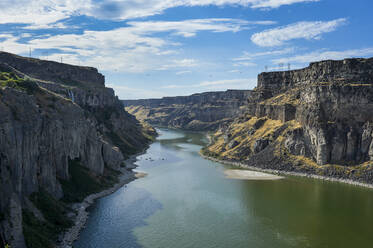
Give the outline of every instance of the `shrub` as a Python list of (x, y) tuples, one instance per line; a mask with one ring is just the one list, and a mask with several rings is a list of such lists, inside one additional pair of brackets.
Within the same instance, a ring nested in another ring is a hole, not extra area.
[(83, 167), (78, 160), (69, 160), (69, 168), (70, 180), (60, 180), (63, 190), (64, 194), (63, 201), (68, 202), (79, 202), (83, 201), (85, 197), (91, 194), (100, 192), (105, 189), (113, 186), (118, 180), (119, 173), (106, 167), (103, 176), (96, 176), (90, 172), (87, 168)]
[(71, 209), (62, 202), (55, 199), (50, 194), (43, 190), (36, 193), (34, 193), (30, 196), (30, 199), (35, 205), (42, 213), (46, 220), (51, 224), (57, 228), (56, 232), (62, 231), (67, 228), (69, 228), (73, 224), (71, 220), (66, 217), (66, 213)]
[(54, 226), (46, 222), (43, 222), (39, 220), (30, 212), (26, 210), (23, 210), (23, 231), (25, 239), (26, 244), (28, 248), (38, 248), (42, 247), (49, 248), (54, 248), (52, 241), (56, 239), (58, 234), (55, 230)]

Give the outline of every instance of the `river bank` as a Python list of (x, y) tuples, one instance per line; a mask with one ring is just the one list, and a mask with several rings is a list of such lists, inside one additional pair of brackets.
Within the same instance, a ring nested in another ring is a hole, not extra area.
[[(136, 157), (144, 153), (144, 152), (137, 154), (133, 155), (125, 161), (126, 164), (126, 168), (120, 168), (121, 175), (119, 179), (119, 182), (112, 187), (98, 193), (92, 194), (88, 196), (80, 203), (75, 203), (71, 206), (77, 213), (74, 222), (73, 226), (65, 232), (61, 234), (56, 247), (61, 248), (68, 248), (72, 247), (72, 243), (77, 240), (81, 231), (85, 226), (87, 220), (89, 216), (88, 208), (98, 199), (109, 195), (115, 192), (122, 187), (136, 179), (146, 176), (146, 173), (133, 171), (137, 166), (135, 163), (136, 161)], [(130, 168), (132, 170), (126, 170)]]
[(373, 208), (372, 190), (338, 183), (325, 183), (319, 180), (297, 177), (286, 177), (281, 180), (241, 180), (227, 179), (224, 175), (225, 169), (233, 169), (203, 158), (198, 153), (207, 142), (203, 133), (195, 133), (162, 129), (159, 138), (153, 143), (144, 155), (137, 157), (137, 169), (146, 172), (149, 176), (132, 182), (115, 193), (96, 202), (90, 210), (90, 214), (85, 227), (80, 234), (78, 240), (73, 243), (74, 248), (102, 247), (171, 248), (178, 247), (183, 248), (194, 247), (217, 248), (234, 247), (239, 248), (260, 247), (296, 248), (301, 247), (368, 247), (372, 243), (371, 226), (373, 214), (369, 209)]
[(204, 158), (212, 161), (217, 162), (228, 165), (233, 166), (240, 168), (245, 169), (261, 172), (278, 175), (281, 176), (293, 176), (304, 177), (322, 180), (326, 181), (337, 182), (368, 188), (373, 189), (373, 184), (370, 184), (358, 182), (353, 180), (337, 178), (322, 176), (313, 174), (297, 172), (293, 172), (285, 171), (270, 169), (264, 169), (252, 166), (250, 166), (241, 162), (230, 161), (217, 159), (203, 154), (200, 151), (200, 155)]
[[(265, 169), (253, 166), (237, 161), (231, 161), (219, 159), (205, 155), (202, 150), (198, 153), (204, 158), (216, 162), (244, 169), (261, 172), (273, 174), (281, 176), (293, 176), (304, 177), (322, 180), (326, 181), (343, 183), (361, 187), (373, 189), (373, 184), (359, 182), (354, 180), (339, 178), (317, 175), (309, 173), (295, 172), (281, 170), (269, 169)], [(209, 146), (212, 142), (211, 136), (207, 132), (206, 137), (209, 143), (205, 147)]]

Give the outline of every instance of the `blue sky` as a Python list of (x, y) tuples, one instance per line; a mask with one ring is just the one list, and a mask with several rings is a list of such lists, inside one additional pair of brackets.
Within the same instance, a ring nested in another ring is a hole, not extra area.
[(251, 89), (255, 87), (257, 74), (265, 70), (272, 71), (290, 68), (294, 69), (307, 66), (309, 62), (327, 59), (341, 59), (349, 57), (373, 57), (373, 20), (372, 15), (373, 1), (362, 0), (167, 0), (2, 0), (0, 4), (0, 50), (28, 56), (31, 48), (33, 57), (95, 67), (106, 76), (106, 85), (115, 89), (117, 95), (122, 99), (153, 98), (176, 95), (186, 95), (198, 92), (233, 89)]

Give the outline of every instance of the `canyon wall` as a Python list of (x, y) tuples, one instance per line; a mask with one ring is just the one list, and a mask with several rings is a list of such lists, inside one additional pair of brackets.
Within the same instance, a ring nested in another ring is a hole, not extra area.
[(311, 63), (309, 67), (298, 70), (283, 72), (268, 72), (258, 75), (258, 86), (249, 97), (246, 112), (237, 118), (229, 125), (221, 127), (213, 138), (213, 143), (204, 151), (208, 154), (225, 159), (249, 163), (262, 167), (272, 166), (272, 168), (287, 170), (296, 170), (347, 178), (369, 182), (373, 182), (372, 166), (373, 154), (372, 130), (373, 118), (373, 59), (347, 59), (339, 61), (324, 61)]
[(248, 97), (252, 91), (246, 90), (228, 90), (224, 92), (210, 92), (195, 94), (189, 96), (167, 97), (159, 99), (125, 100), (122, 101), (128, 112), (136, 116), (139, 120), (147, 122), (154, 125), (191, 130), (214, 130), (220, 125), (229, 121), (234, 117), (240, 114), (247, 101)]
[(36, 192), (44, 191), (57, 199), (63, 198), (64, 193), (61, 186), (60, 180), (69, 180), (69, 161), (78, 160), (80, 164), (88, 169), (89, 173), (101, 177), (107, 168), (118, 170), (126, 157), (145, 148), (149, 141), (146, 137), (139, 122), (124, 110), (123, 105), (114, 94), (114, 90), (104, 87), (104, 77), (93, 68), (81, 67), (34, 59), (26, 58), (2, 52), (0, 56), (0, 234), (0, 244), (8, 243), (13, 247), (21, 248), (26, 246), (23, 234), (23, 220), (22, 213), (24, 209), (38, 213), (28, 197)]

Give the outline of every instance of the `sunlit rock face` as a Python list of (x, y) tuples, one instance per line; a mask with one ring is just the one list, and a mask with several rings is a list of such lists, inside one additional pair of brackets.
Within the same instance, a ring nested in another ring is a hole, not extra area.
[(243, 112), (251, 91), (247, 90), (230, 90), (223, 92), (208, 92), (189, 96), (171, 97), (165, 97), (161, 99), (127, 100), (123, 100), (124, 105), (129, 112), (134, 115), (140, 120), (143, 120), (155, 125), (192, 130), (214, 130), (223, 124), (228, 122), (233, 118)]
[(355, 180), (373, 183), (373, 175), (373, 58), (369, 59), (348, 59), (340, 61), (324, 61), (312, 63), (309, 67), (295, 71), (262, 73), (258, 77), (258, 86), (249, 96), (245, 113), (234, 119), (230, 124), (220, 127), (211, 138), (212, 142), (203, 152), (210, 156), (228, 160), (239, 161), (249, 165), (264, 168), (300, 172)]
[(302, 125), (303, 131), (291, 136), (295, 139), (303, 139), (303, 141), (294, 141), (293, 143), (304, 144), (304, 148), (295, 150), (291, 149), (294, 154), (306, 153), (320, 165), (329, 163), (346, 164), (366, 161), (370, 159), (369, 151), (372, 133), (371, 128), (373, 108), (373, 59), (347, 59), (340, 61), (324, 61), (312, 63), (307, 68), (293, 71), (261, 73), (258, 77), (258, 87), (249, 100), (248, 113), (260, 117), (280, 120), (284, 122), (295, 120)]

